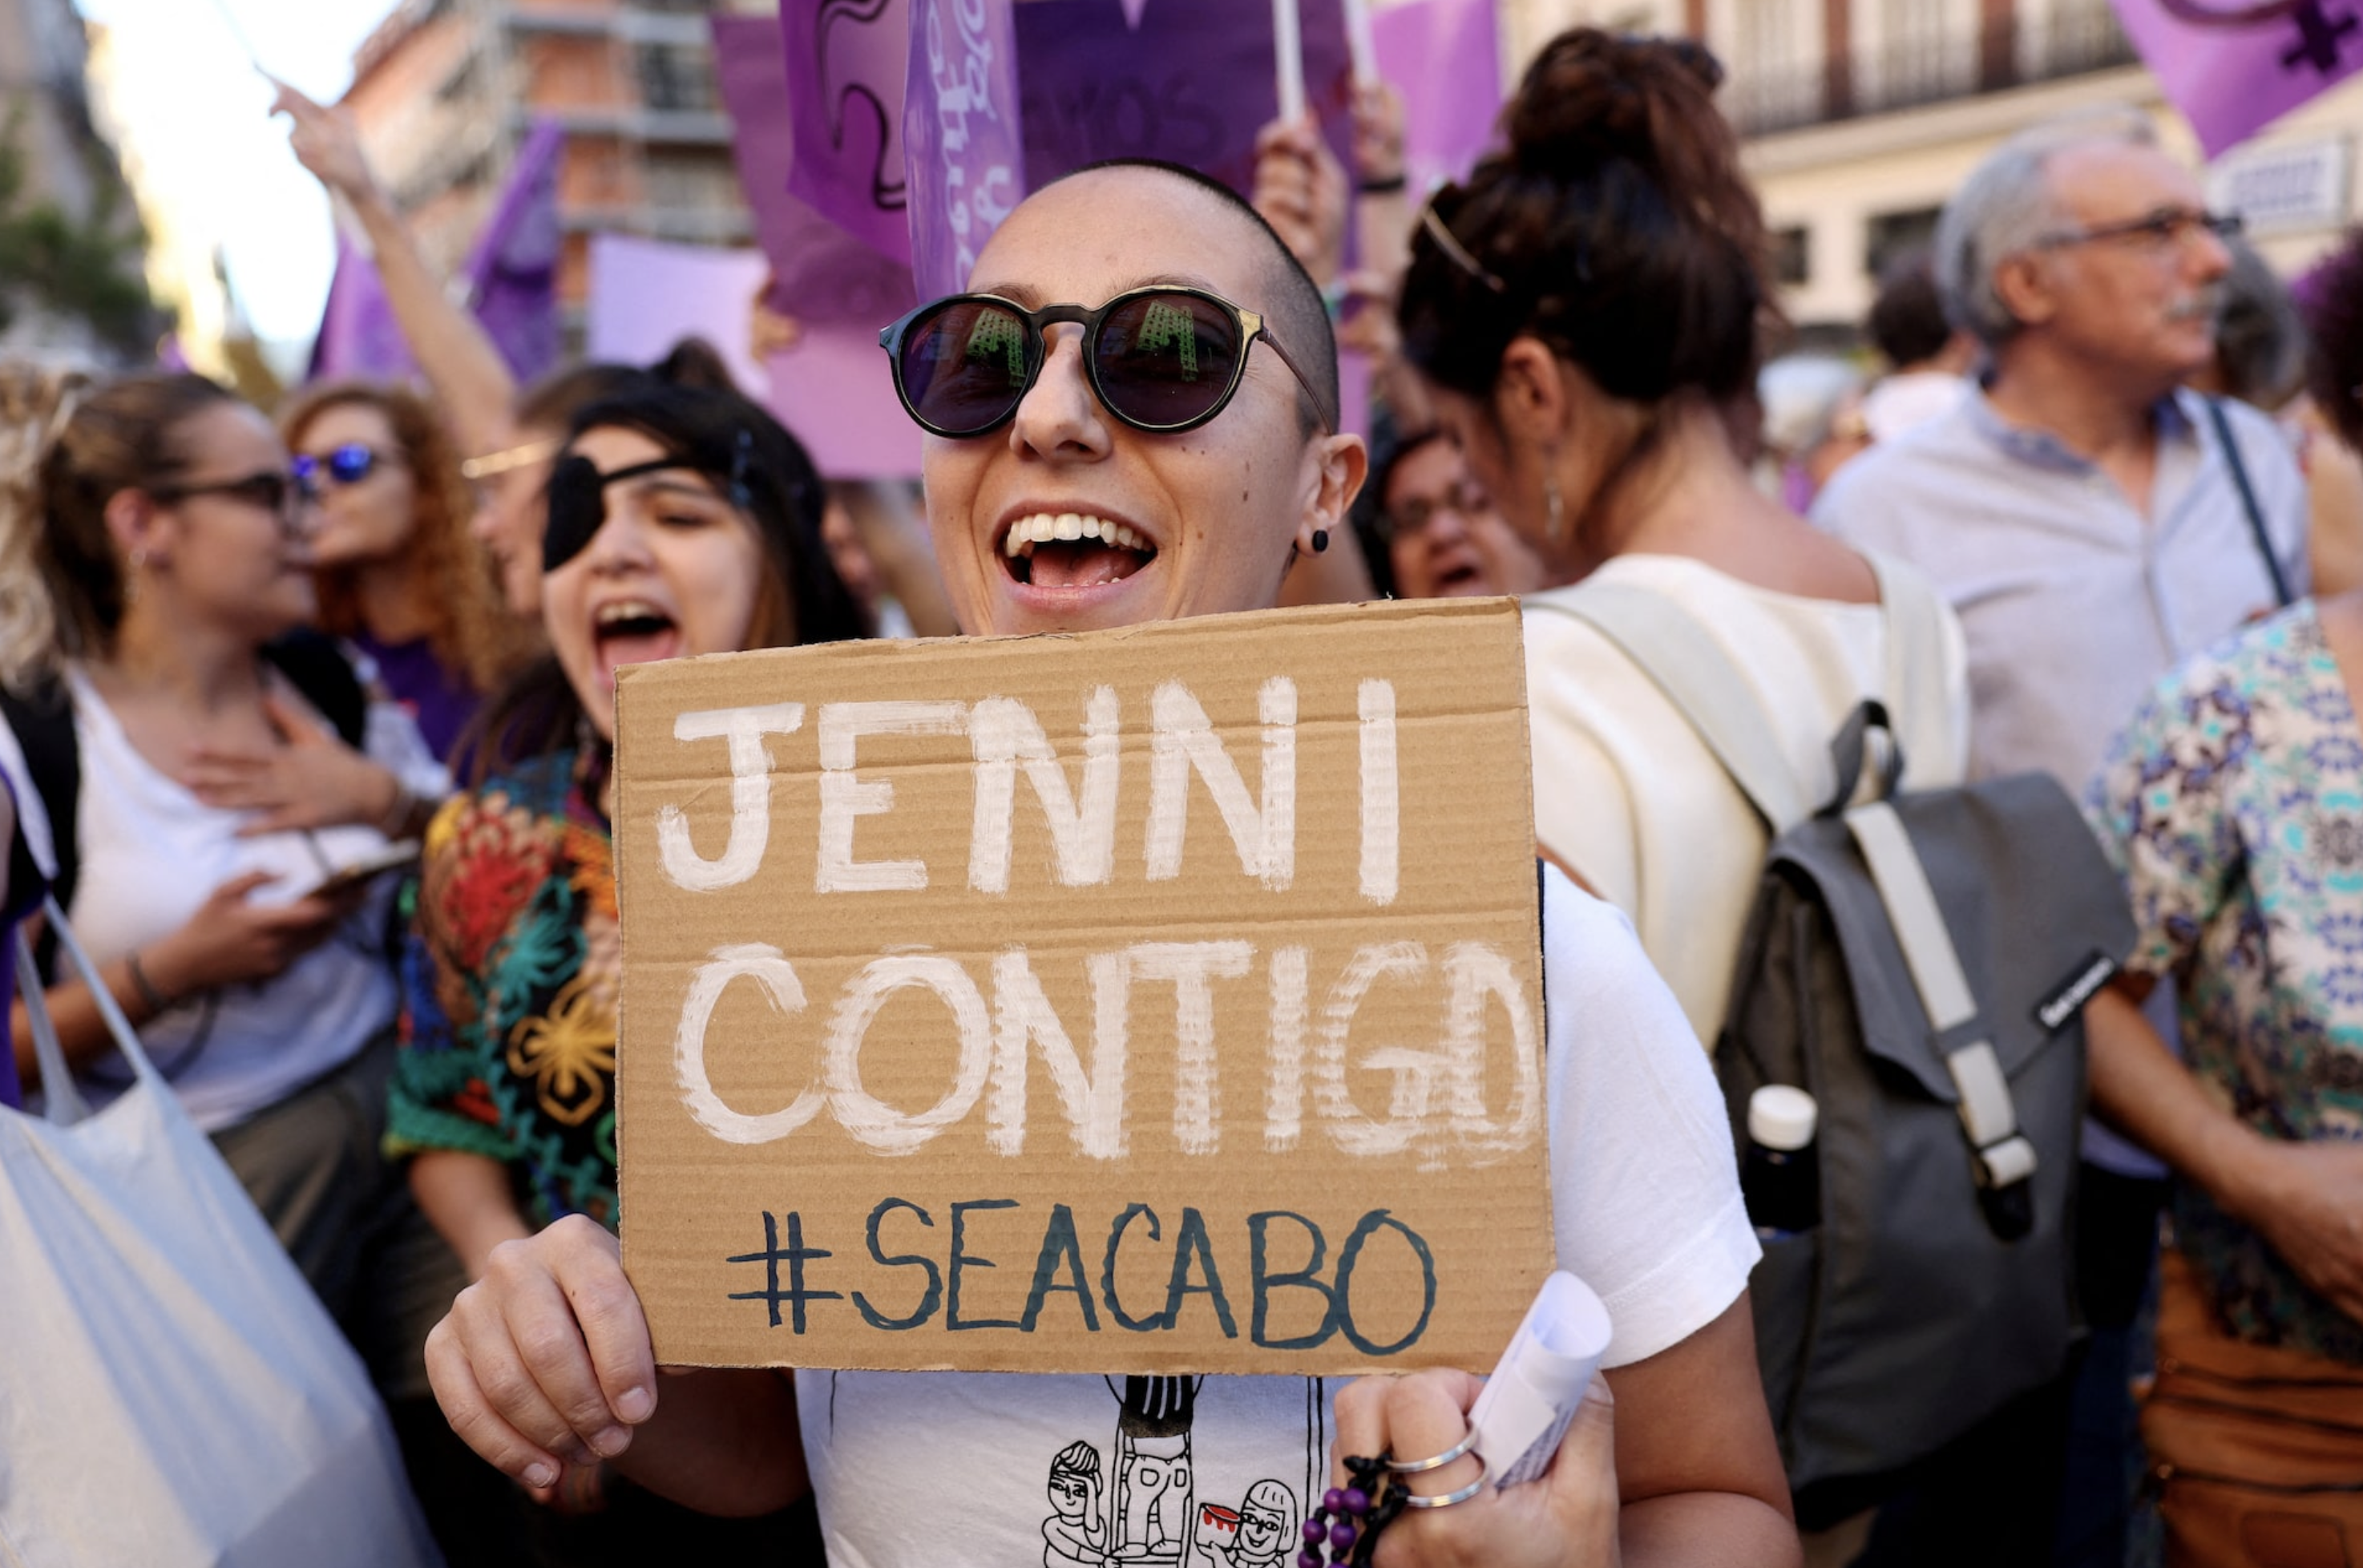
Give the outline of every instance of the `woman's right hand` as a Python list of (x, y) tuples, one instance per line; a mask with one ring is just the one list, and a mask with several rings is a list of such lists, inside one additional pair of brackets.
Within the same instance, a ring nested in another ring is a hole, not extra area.
[(141, 953), (143, 969), (157, 986), (172, 997), (185, 997), (228, 984), (273, 978), (326, 939), (350, 910), (352, 898), (307, 896), (280, 905), (254, 904), (249, 895), (278, 879), (273, 873), (255, 871), (223, 882), (182, 928)]
[(590, 1219), (573, 1215), (527, 1239), (506, 1242), (492, 1251), (482, 1278), (463, 1291), (427, 1340), (426, 1360), (434, 1392), (452, 1429), (483, 1459), (525, 1485), (547, 1488), (560, 1478), (562, 1463), (591, 1465), (621, 1454), (656, 1407), (655, 1363), (647, 1319), (624, 1272), (616, 1238)]

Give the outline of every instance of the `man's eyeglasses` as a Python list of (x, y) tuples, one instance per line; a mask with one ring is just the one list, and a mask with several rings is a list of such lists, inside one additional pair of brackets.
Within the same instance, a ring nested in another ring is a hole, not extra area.
[(2056, 249), (2120, 240), (2134, 241), (2147, 249), (2162, 251), (2180, 245), (2200, 229), (2222, 240), (2235, 238), (2244, 230), (2244, 219), (2237, 214), (2214, 214), (2189, 209), (2165, 209), (2136, 218), (2048, 233), (2036, 241), (2036, 249)]
[(316, 494), (324, 478), (341, 487), (361, 484), (387, 458), (363, 443), (341, 443), (322, 457), (305, 453), (294, 456), (291, 463), (297, 479)]
[(1414, 497), (1379, 514), (1378, 531), (1386, 541), (1420, 533), (1438, 513), (1448, 512), (1466, 520), (1492, 510), (1492, 503), (1486, 492), (1473, 482), (1465, 479), (1449, 485), (1441, 495)]
[(221, 495), (264, 510), (283, 523), (292, 522), (304, 506), (316, 499), (315, 491), (302, 475), (264, 470), (238, 479), (149, 487), (148, 495), (168, 505), (196, 496)]
[(1057, 304), (1034, 311), (995, 295), (960, 295), (923, 306), (882, 330), (879, 340), (890, 356), (898, 396), (915, 422), (932, 434), (955, 439), (986, 435), (1012, 418), (1047, 360), (1046, 327), (1074, 322), (1083, 327), (1083, 362), (1093, 393), (1112, 417), (1149, 433), (1178, 433), (1200, 427), (1222, 413), (1241, 384), (1248, 349), (1260, 337), (1302, 385), (1327, 429), (1337, 428), (1336, 416), (1259, 315), (1203, 290), (1162, 285), (1121, 294), (1096, 309)]

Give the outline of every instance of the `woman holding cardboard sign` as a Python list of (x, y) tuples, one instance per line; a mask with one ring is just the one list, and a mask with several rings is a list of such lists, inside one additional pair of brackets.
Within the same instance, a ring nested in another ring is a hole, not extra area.
[[(1177, 169), (1120, 164), (1070, 175), (1025, 201), (986, 244), (968, 294), (922, 308), (888, 333), (905, 404), (926, 428), (929, 525), (962, 627), (978, 634), (1098, 628), (1271, 606), (1294, 553), (1322, 549), (1363, 477), (1362, 443), (1335, 431), (1336, 360), (1317, 293), (1270, 231), (1230, 192)], [(770, 1373), (718, 1373), (657, 1380), (644, 1317), (605, 1232), (574, 1220), (497, 1249), (438, 1333), (432, 1355), (448, 1415), (475, 1448), (510, 1473), (542, 1484), (592, 1453), (695, 1506), (734, 1512), (776, 1506), (812, 1478), (834, 1552), (851, 1562), (1026, 1561), (1083, 1542), (1113, 1562), (1181, 1562), (1220, 1547), (1237, 1561), (1287, 1560), (1314, 1509), (1333, 1418), (1326, 1388), (1305, 1378), (799, 1373), (802, 1436)], [(1634, 1562), (1795, 1560), (1785, 1489), (1758, 1386), (1743, 1291), (1757, 1248), (1740, 1209), (1716, 1093), (1681, 1017), (1618, 917), (1553, 875), (1544, 895), (1552, 1166), (1559, 1257), (1612, 1304), (1614, 1428), (1597, 1411), (1551, 1483), (1522, 1502), (1446, 1511), (1429, 1529), (1456, 1551), (1500, 1562), (1603, 1562), (1622, 1547)], [(960, 339), (999, 345), (992, 355), (925, 351)], [(1372, 1442), (1408, 1444), (1427, 1435), (1368, 1428)], [(1383, 1562), (1420, 1560), (1382, 1543)]]

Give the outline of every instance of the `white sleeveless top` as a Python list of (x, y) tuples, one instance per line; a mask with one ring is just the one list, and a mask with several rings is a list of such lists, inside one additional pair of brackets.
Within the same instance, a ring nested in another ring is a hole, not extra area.
[[(1711, 1045), (1723, 1022), (1734, 962), (1769, 839), (1762, 822), (1688, 721), (1647, 675), (1596, 628), (1546, 606), (1583, 591), (1581, 584), (1530, 595), (1525, 631), (1537, 839), (1545, 851), (1632, 919), (1647, 953), (1670, 986), (1703, 1043)], [(1904, 788), (1958, 784), (1966, 768), (1969, 715), (1965, 656), (1958, 624), (1930, 590), (1928, 609), (1944, 619), (1939, 668), (1908, 674), (1884, 606), (1794, 596), (1747, 584), (1692, 558), (1635, 553), (1613, 558), (1586, 581), (1635, 585), (1675, 601), (1745, 675), (1810, 799), (1818, 806), (1837, 787), (1829, 742), (1866, 697), (1884, 702), (1905, 751)], [(1905, 574), (1912, 569), (1882, 559), (1881, 573)]]
[[(77, 809), (78, 881), (68, 917), (94, 960), (102, 964), (165, 938), (187, 922), (220, 884), (253, 871), (272, 871), (282, 879), (250, 895), (259, 903), (283, 902), (320, 881), (326, 866), (349, 863), (387, 843), (374, 828), (352, 826), (240, 838), (237, 832), (250, 814), (208, 806), (139, 754), (86, 676), (69, 671), (81, 775)], [(269, 982), (227, 986), (183, 1002), (141, 1028), (141, 1043), (171, 1079), (193, 1121), (209, 1133), (239, 1123), (350, 1059), (395, 1017), (396, 985), (382, 941), (397, 878), (387, 876), (338, 931)], [(111, 1051), (83, 1073), (82, 1086), (94, 1105), (108, 1102), (128, 1084), (128, 1071)]]

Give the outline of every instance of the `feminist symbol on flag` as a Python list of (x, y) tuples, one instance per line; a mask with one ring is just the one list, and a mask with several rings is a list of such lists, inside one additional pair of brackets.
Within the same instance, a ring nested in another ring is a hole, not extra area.
[(2340, 67), (2341, 39), (2363, 27), (2352, 15), (2333, 16), (2324, 0), (2270, 0), (2220, 8), (2199, 0), (2159, 0), (2164, 9), (2178, 19), (2198, 28), (2247, 28), (2287, 18), (2296, 27), (2299, 40), (2281, 58), (2281, 63), (2291, 70), (2307, 63), (2326, 77)]

